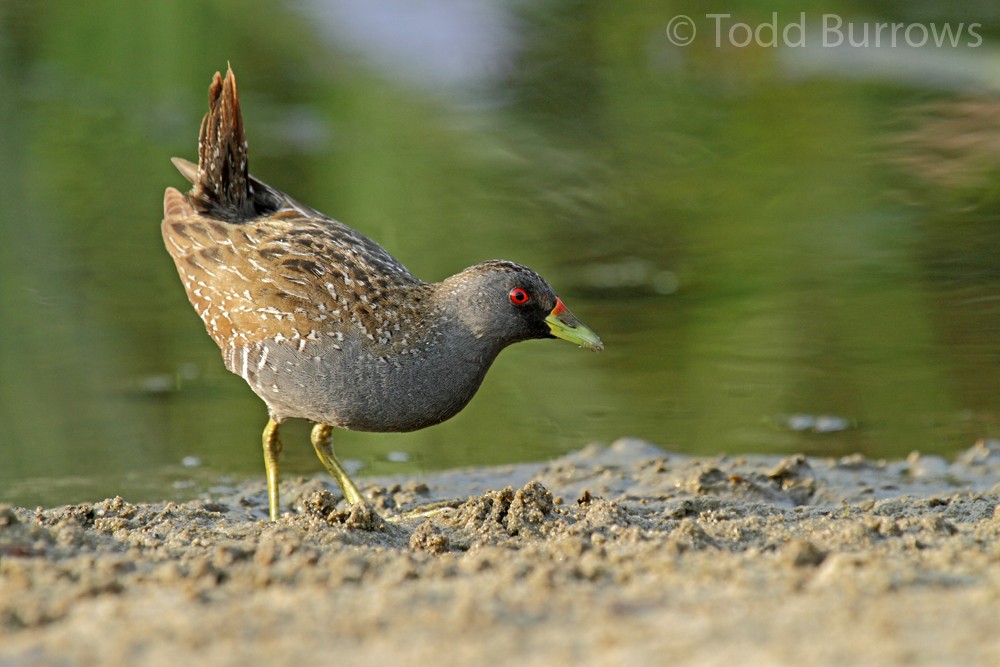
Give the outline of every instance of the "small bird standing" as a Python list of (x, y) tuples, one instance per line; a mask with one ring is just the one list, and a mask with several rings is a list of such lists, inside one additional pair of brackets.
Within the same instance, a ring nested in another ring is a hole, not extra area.
[(282, 448), (278, 424), (291, 417), (316, 422), (310, 438), (317, 454), (352, 505), (363, 498), (334, 453), (331, 440), (332, 427), (379, 432), (411, 431), (439, 423), (457, 414), (474, 395), (494, 359), (507, 345), (528, 339), (557, 337), (596, 351), (604, 349), (599, 337), (572, 315), (545, 280), (529, 268), (500, 259), (479, 263), (438, 283), (423, 283), (373, 240), (250, 176), (246, 143), (235, 78), (230, 67), (225, 78), (216, 73), (209, 89), (209, 109), (200, 128), (198, 166), (177, 157), (172, 162), (194, 186), (186, 195), (169, 186), (164, 197), (163, 237), (190, 301), (221, 351), (227, 369), (243, 378), (268, 407), (270, 418), (262, 434), (271, 521), (279, 515), (278, 457)]

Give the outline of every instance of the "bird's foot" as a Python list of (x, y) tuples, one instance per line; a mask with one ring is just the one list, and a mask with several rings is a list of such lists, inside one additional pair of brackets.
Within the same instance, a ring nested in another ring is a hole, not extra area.
[(451, 500), (441, 501), (419, 506), (394, 515), (385, 517), (385, 520), (394, 523), (407, 521), (415, 519), (427, 518), (438, 515), (457, 508), (465, 501), (458, 499)]

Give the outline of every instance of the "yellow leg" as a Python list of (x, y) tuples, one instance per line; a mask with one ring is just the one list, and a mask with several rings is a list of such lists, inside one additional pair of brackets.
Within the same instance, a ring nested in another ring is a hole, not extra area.
[(279, 456), (282, 450), (282, 443), (280, 439), (279, 425), (271, 418), (265, 427), (262, 438), (268, 493), (270, 520), (277, 521), (279, 514), (279, 490), (278, 486), (279, 474)]
[(312, 430), (311, 440), (318, 457), (340, 487), (346, 500), (352, 505), (363, 501), (363, 497), (334, 453), (332, 445), (332, 426), (325, 424), (317, 423)]

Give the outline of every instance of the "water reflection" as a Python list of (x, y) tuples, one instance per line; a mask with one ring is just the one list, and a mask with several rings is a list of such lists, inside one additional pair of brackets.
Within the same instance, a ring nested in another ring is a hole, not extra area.
[[(694, 45), (682, 51), (664, 42), (668, 8), (576, 2), (512, 5), (461, 25), (499, 68), (476, 67), (441, 90), (399, 71), (387, 77), (377, 53), (400, 27), (351, 40), (327, 27), (308, 5), (193, 3), (104, 7), (66, 3), (0, 5), (0, 165), (0, 315), (5, 326), (0, 334), (0, 500), (46, 504), (124, 494), (131, 499), (183, 497), (226, 475), (260, 477), (259, 433), (266, 415), (243, 381), (229, 374), (185, 299), (159, 237), (160, 201), (165, 186), (182, 184), (167, 158), (193, 155), (209, 75), (230, 60), (239, 75), (255, 174), (377, 238), (419, 276), (432, 281), (488, 257), (506, 257), (538, 268), (607, 343), (598, 356), (540, 341), (505, 351), (471, 406), (452, 422), (410, 435), (337, 434), (338, 451), (369, 474), (546, 458), (589, 443), (633, 434), (687, 452), (804, 451), (808, 454), (898, 456), (914, 449), (948, 454), (997, 431), (1000, 381), (1000, 238), (996, 146), (1000, 136), (993, 98), (932, 88), (933, 78), (858, 83), (832, 67), (789, 75), (787, 52)], [(286, 431), (287, 473), (317, 474), (303, 423)], [(852, 428), (828, 430), (790, 428), (793, 415), (836, 416)], [(367, 22), (378, 11), (345, 1), (333, 15)], [(988, 68), (991, 50), (961, 53)], [(995, 27), (985, 29), (986, 48), (995, 44)]]

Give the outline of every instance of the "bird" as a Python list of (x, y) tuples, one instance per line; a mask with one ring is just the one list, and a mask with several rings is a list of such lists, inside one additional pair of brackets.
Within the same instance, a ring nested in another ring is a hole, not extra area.
[(270, 521), (280, 519), (279, 456), (283, 448), (279, 428), (284, 421), (298, 417), (314, 423), (310, 438), (316, 454), (352, 505), (365, 500), (332, 449), (333, 428), (373, 432), (407, 432), (438, 424), (459, 413), (473, 397), (498, 354), (509, 345), (530, 339), (559, 338), (596, 352), (603, 349), (602, 339), (572, 314), (552, 288), (536, 271), (507, 260), (485, 260), (438, 282), (423, 282), (374, 240), (251, 176), (248, 167), (248, 149), (235, 76), (230, 65), (224, 77), (216, 71), (209, 88), (209, 108), (200, 125), (197, 165), (180, 157), (171, 160), (182, 176), (192, 184), (187, 194), (168, 186), (164, 196), (161, 232), (189, 301), (221, 351), (225, 368), (242, 378), (267, 407), (268, 419), (262, 435)]

